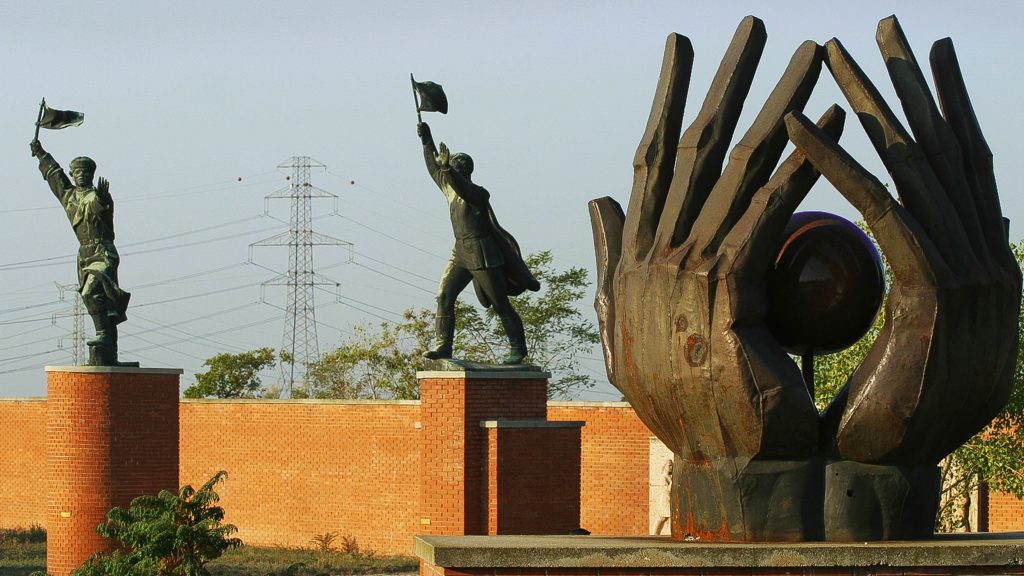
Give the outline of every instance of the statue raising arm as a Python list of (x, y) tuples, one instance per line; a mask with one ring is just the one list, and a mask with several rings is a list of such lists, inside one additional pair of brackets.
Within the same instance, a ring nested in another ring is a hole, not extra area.
[(39, 140), (35, 138), (30, 144), (32, 155), (39, 159), (39, 169), (44, 179), (49, 185), (52, 192), (62, 205), (65, 204), (65, 200), (68, 193), (74, 189), (74, 186), (70, 179), (61, 167), (51, 155), (43, 149)]
[(417, 132), (421, 139), (423, 146), (425, 164), (431, 177), (446, 196), (453, 194), (475, 206), (481, 207), (486, 205), (489, 199), (489, 193), (482, 187), (475, 184), (471, 181), (472, 162), (466, 154), (451, 154), (447, 146), (442, 142), (439, 149), (435, 146), (429, 126), (421, 121), (417, 126)]
[(424, 122), (417, 123), (417, 133), (421, 140), (423, 147), (424, 159), (428, 172), (434, 181), (441, 185), (439, 178), (440, 166), (437, 159), (438, 151), (434, 143), (429, 125)]

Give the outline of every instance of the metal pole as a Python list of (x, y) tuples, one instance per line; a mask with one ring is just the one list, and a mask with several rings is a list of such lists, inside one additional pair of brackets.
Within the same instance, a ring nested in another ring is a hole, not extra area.
[(813, 402), (815, 396), (814, 373), (814, 356), (813, 352), (809, 351), (801, 357), (802, 374), (804, 381)]
[(412, 88), (414, 96), (414, 99), (416, 106), (418, 123), (422, 123), (421, 111), (420, 110), (420, 105), (418, 97), (418, 93), (416, 89), (416, 84), (412, 73), (410, 73), (410, 77), (412, 84)]
[(45, 107), (45, 98), (43, 98), (40, 104), (37, 120), (35, 124), (35, 130), (34, 141), (38, 139), (41, 121)]

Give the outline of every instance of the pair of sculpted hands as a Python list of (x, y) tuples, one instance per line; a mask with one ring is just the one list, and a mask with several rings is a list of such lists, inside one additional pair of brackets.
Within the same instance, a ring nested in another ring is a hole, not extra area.
[[(598, 267), (597, 307), (608, 374), (645, 423), (682, 461), (703, 462), (726, 458), (797, 460), (823, 455), (831, 459), (904, 466), (932, 466), (982, 428), (1003, 408), (1010, 392), (1017, 350), (1021, 273), (1009, 247), (996, 189), (990, 152), (976, 120), (950, 39), (935, 42), (930, 58), (938, 100), (936, 104), (895, 16), (879, 22), (877, 40), (913, 136), (907, 131), (839, 41), (802, 44), (748, 131), (725, 157), (767, 36), (762, 21), (749, 16), (740, 24), (696, 118), (680, 136), (693, 52), (686, 37), (670, 35), (648, 124), (634, 161), (634, 182), (626, 212), (610, 197), (590, 202)], [(796, 366), (777, 343), (765, 323), (767, 301), (764, 280), (778, 248), (779, 234), (821, 173), (859, 210), (885, 255), (892, 272), (883, 328), (864, 361), (820, 417)], [(800, 113), (817, 80), (824, 60), (884, 163), (901, 201), (837, 144), (846, 114), (834, 105), (815, 124)], [(789, 139), (797, 150), (778, 163)]]

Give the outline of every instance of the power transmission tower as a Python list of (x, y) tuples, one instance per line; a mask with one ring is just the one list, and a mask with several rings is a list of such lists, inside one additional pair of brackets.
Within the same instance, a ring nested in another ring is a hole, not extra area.
[[(55, 283), (59, 292), (59, 299), (63, 301), (67, 292), (73, 293), (72, 307), (53, 313), (52, 322), (56, 325), (58, 317), (70, 316), (73, 322), (70, 334), (71, 343), (70, 347), (74, 366), (84, 364), (87, 358), (85, 348), (85, 331), (84, 324), (85, 310), (78, 284), (63, 284)], [(58, 341), (58, 348), (65, 349), (65, 337), (61, 337)]]
[(289, 185), (266, 196), (266, 200), (285, 198), (290, 199), (291, 213), (289, 231), (253, 243), (249, 247), (272, 246), (288, 246), (288, 271), (263, 283), (263, 286), (282, 285), (287, 287), (284, 329), (281, 348), (282, 358), (280, 363), (283, 393), (290, 398), (297, 380), (301, 380), (300, 387), (308, 396), (310, 392), (307, 371), (308, 365), (317, 359), (319, 354), (315, 313), (315, 287), (319, 285), (339, 286), (336, 282), (313, 271), (313, 246), (322, 245), (351, 246), (351, 243), (312, 231), (312, 211), (311, 200), (315, 198), (330, 198), (336, 201), (338, 196), (311, 185), (310, 176), (313, 169), (325, 169), (326, 166), (306, 156), (297, 156), (278, 166), (279, 169), (290, 169)]

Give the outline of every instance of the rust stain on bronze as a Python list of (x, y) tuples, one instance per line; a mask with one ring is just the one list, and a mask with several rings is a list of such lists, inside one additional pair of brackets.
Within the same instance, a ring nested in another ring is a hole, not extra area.
[(698, 334), (694, 333), (688, 336), (686, 343), (686, 357), (689, 364), (695, 367), (701, 365), (707, 357), (707, 345), (703, 337)]
[(625, 354), (625, 364), (627, 373), (631, 374), (635, 373), (636, 368), (632, 349), (633, 343), (633, 339), (629, 330), (626, 322), (621, 322), (621, 334), (623, 338), (623, 346)]
[(722, 523), (717, 532), (712, 530), (697, 526), (697, 523), (691, 512), (687, 512), (685, 517), (679, 526), (680, 530), (678, 539), (673, 535), (674, 539), (688, 541), (704, 541), (727, 542), (732, 540), (728, 527), (726, 519), (722, 518)]
[(688, 329), (688, 321), (684, 315), (681, 314), (676, 317), (675, 323), (675, 328), (677, 332), (682, 332)]

